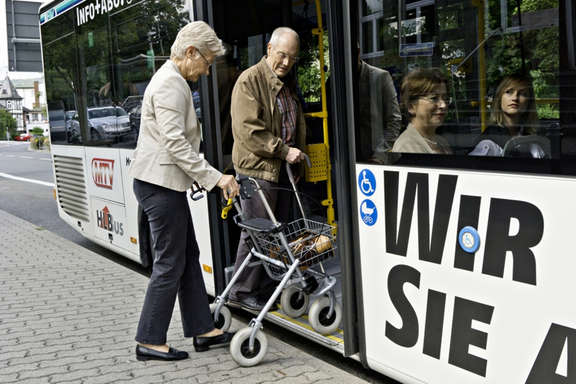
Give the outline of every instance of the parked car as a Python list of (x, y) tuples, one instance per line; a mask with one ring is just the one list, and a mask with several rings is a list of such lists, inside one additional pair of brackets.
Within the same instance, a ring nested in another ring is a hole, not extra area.
[[(129, 116), (123, 108), (115, 106), (106, 106), (102, 107), (96, 107), (88, 108), (88, 119), (90, 138), (97, 141), (101, 140), (114, 138), (128, 134), (131, 130), (131, 126)], [(69, 138), (80, 137), (80, 133), (78, 117), (76, 114), (68, 126), (69, 134)]]
[(31, 137), (31, 135), (26, 133), (21, 133), (23, 134), (17, 135), (14, 138), (15, 141), (30, 141)]

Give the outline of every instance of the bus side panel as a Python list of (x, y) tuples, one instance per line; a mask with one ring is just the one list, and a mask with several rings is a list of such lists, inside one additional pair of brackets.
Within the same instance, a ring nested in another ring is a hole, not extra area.
[(124, 191), (127, 187), (124, 180), (122, 169), (124, 165), (121, 160), (120, 150), (116, 148), (85, 147), (85, 171), (87, 188), (90, 198), (90, 214), (91, 220), (94, 224), (94, 234), (96, 238), (110, 244), (109, 248), (114, 250), (114, 246), (119, 247), (134, 255), (133, 259), (139, 261), (138, 255), (139, 251), (135, 234), (128, 226), (128, 217)]
[[(198, 201), (193, 201), (188, 197), (195, 232), (200, 251), (200, 262), (206, 287), (209, 294), (214, 295), (215, 291), (211, 245), (211, 237), (209, 227), (209, 215), (207, 202), (207, 198), (205, 197)], [(118, 177), (121, 176), (124, 184), (124, 189), (126, 212), (127, 231), (130, 237), (134, 237), (140, 241), (138, 234), (138, 204), (133, 192), (133, 180), (128, 173), (134, 150), (122, 149), (119, 155), (121, 174), (119, 172)], [(135, 244), (134, 252), (139, 255), (139, 247)]]
[(211, 242), (211, 235), (210, 231), (208, 201), (207, 196), (197, 201), (192, 201), (190, 198), (190, 193), (188, 197), (193, 223), (196, 237), (200, 251), (200, 263), (203, 274), (204, 281), (208, 294), (214, 296), (216, 291), (215, 286), (215, 282), (213, 266)]
[(358, 208), (367, 360), (371, 367), (406, 383), (534, 383), (574, 381), (573, 361), (568, 353), (568, 344), (576, 342), (576, 308), (568, 299), (576, 287), (576, 259), (571, 254), (575, 208), (576, 181), (570, 178), (510, 175), (365, 165), (357, 165)]

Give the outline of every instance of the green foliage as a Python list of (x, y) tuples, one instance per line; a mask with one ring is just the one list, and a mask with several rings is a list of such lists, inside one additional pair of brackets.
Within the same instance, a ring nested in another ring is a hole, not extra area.
[[(521, 7), (521, 12), (530, 12), (539, 10), (543, 9), (554, 8), (558, 8), (559, 4), (559, 0), (522, 0)], [(517, 12), (517, 7), (516, 10)]]
[(44, 131), (43, 130), (42, 128), (38, 127), (34, 127), (29, 131), (32, 135), (37, 136), (43, 136)]
[(9, 114), (6, 110), (0, 109), (0, 140), (6, 140), (6, 133), (8, 132), (10, 137), (16, 136), (17, 123), (10, 113)]
[[(298, 67), (298, 76), (299, 86), (306, 102), (319, 102), (321, 99), (321, 77), (320, 60), (317, 37), (315, 36), (308, 43), (308, 45), (304, 46), (304, 42), (300, 54), (300, 63)], [(323, 36), (324, 62), (326, 71), (325, 72), (325, 80), (329, 77), (329, 46), (326, 32)]]
[(38, 150), (46, 148), (49, 149), (50, 147), (50, 141), (49, 137), (37, 136), (35, 136), (30, 139), (30, 148), (33, 149)]

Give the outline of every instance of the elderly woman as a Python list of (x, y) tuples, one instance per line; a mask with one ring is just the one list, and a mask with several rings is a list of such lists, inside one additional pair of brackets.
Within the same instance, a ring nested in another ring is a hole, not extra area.
[(447, 94), (447, 80), (438, 68), (417, 69), (405, 76), (401, 88), (401, 97), (402, 105), (409, 117), (409, 123), (406, 129), (398, 138), (392, 148), (392, 152), (440, 154), (451, 154), (452, 152), (446, 140), (436, 134), (436, 129), (443, 124), (450, 100)]
[(144, 94), (140, 132), (130, 172), (134, 179), (134, 192), (139, 204), (149, 221), (154, 251), (154, 263), (136, 335), (136, 356), (138, 360), (178, 360), (188, 358), (188, 352), (177, 350), (166, 345), (166, 337), (177, 294), (178, 295), (185, 337), (194, 337), (193, 346), (197, 352), (206, 351), (210, 346), (228, 344), (233, 334), (216, 329), (211, 314), (199, 263), (199, 252), (186, 195), (186, 191), (196, 182), (206, 189), (221, 188), (225, 199), (238, 195), (239, 188), (233, 176), (222, 174), (207, 163), (198, 153), (201, 136), (190, 90), (186, 80), (197, 81), (200, 76), (209, 74), (209, 68), (216, 56), (224, 54), (224, 48), (213, 30), (205, 22), (192, 22), (180, 30), (171, 48), (171, 57), (153, 76)]

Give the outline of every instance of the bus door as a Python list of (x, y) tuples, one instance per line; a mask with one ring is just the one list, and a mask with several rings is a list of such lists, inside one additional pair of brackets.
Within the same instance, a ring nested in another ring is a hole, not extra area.
[[(295, 2), (291, 1), (269, 1), (243, 2), (224, 0), (208, 1), (208, 11), (197, 2), (196, 16), (210, 23), (226, 46), (227, 55), (216, 60), (209, 83), (213, 95), (209, 114), (204, 114), (204, 124), (213, 135), (211, 144), (207, 151), (217, 153), (212, 160), (216, 162), (221, 170), (233, 173), (232, 154), (233, 140), (230, 108), (232, 91), (238, 77), (244, 70), (260, 62), (267, 51), (267, 44), (274, 29), (281, 26), (287, 26), (297, 31), (300, 37), (300, 60), (293, 68), (297, 76), (299, 98), (306, 114), (307, 131), (307, 151), (315, 163), (304, 180), (299, 183), (304, 209), (309, 217), (320, 222), (329, 223), (337, 228), (336, 237), (340, 235), (339, 223), (335, 219), (335, 205), (331, 194), (335, 187), (331, 185), (330, 154), (328, 149), (332, 133), (327, 131), (327, 123), (322, 119), (327, 113), (322, 81), (329, 77), (329, 32), (325, 25), (329, 12), (328, 1)], [(354, 335), (354, 322), (346, 320), (332, 333), (321, 335), (315, 330), (306, 312), (302, 315), (290, 317), (283, 311), (277, 311), (269, 315), (270, 319), (337, 350), (351, 354), (356, 352), (352, 350)], [(338, 305), (343, 306), (343, 314), (356, 313), (346, 294), (351, 285), (342, 278), (352, 271), (342, 271), (342, 256), (338, 249), (335, 257), (322, 264), (328, 274), (335, 277), (337, 282), (335, 289)], [(238, 227), (231, 221), (219, 228), (225, 243), (221, 251), (223, 268), (227, 267), (229, 277), (233, 269), (240, 233)], [(293, 218), (300, 217), (295, 198), (290, 203), (294, 211)], [(224, 289), (224, 279), (218, 291)]]
[[(566, 303), (575, 287), (572, 275), (576, 262), (570, 255), (573, 197), (576, 190), (574, 132), (574, 42), (572, 1), (358, 0), (342, 6), (345, 49), (348, 55), (339, 83), (344, 84), (346, 103), (352, 116), (337, 136), (347, 138), (355, 165), (352, 174), (357, 253), (361, 283), (359, 297), (362, 325), (360, 344), (361, 358), (371, 367), (404, 383), (540, 383), (575, 381), (574, 360), (568, 352), (576, 334), (576, 310)], [(392, 102), (400, 105), (402, 116), (393, 116)], [(398, 131), (391, 129), (397, 118), (402, 120)]]

